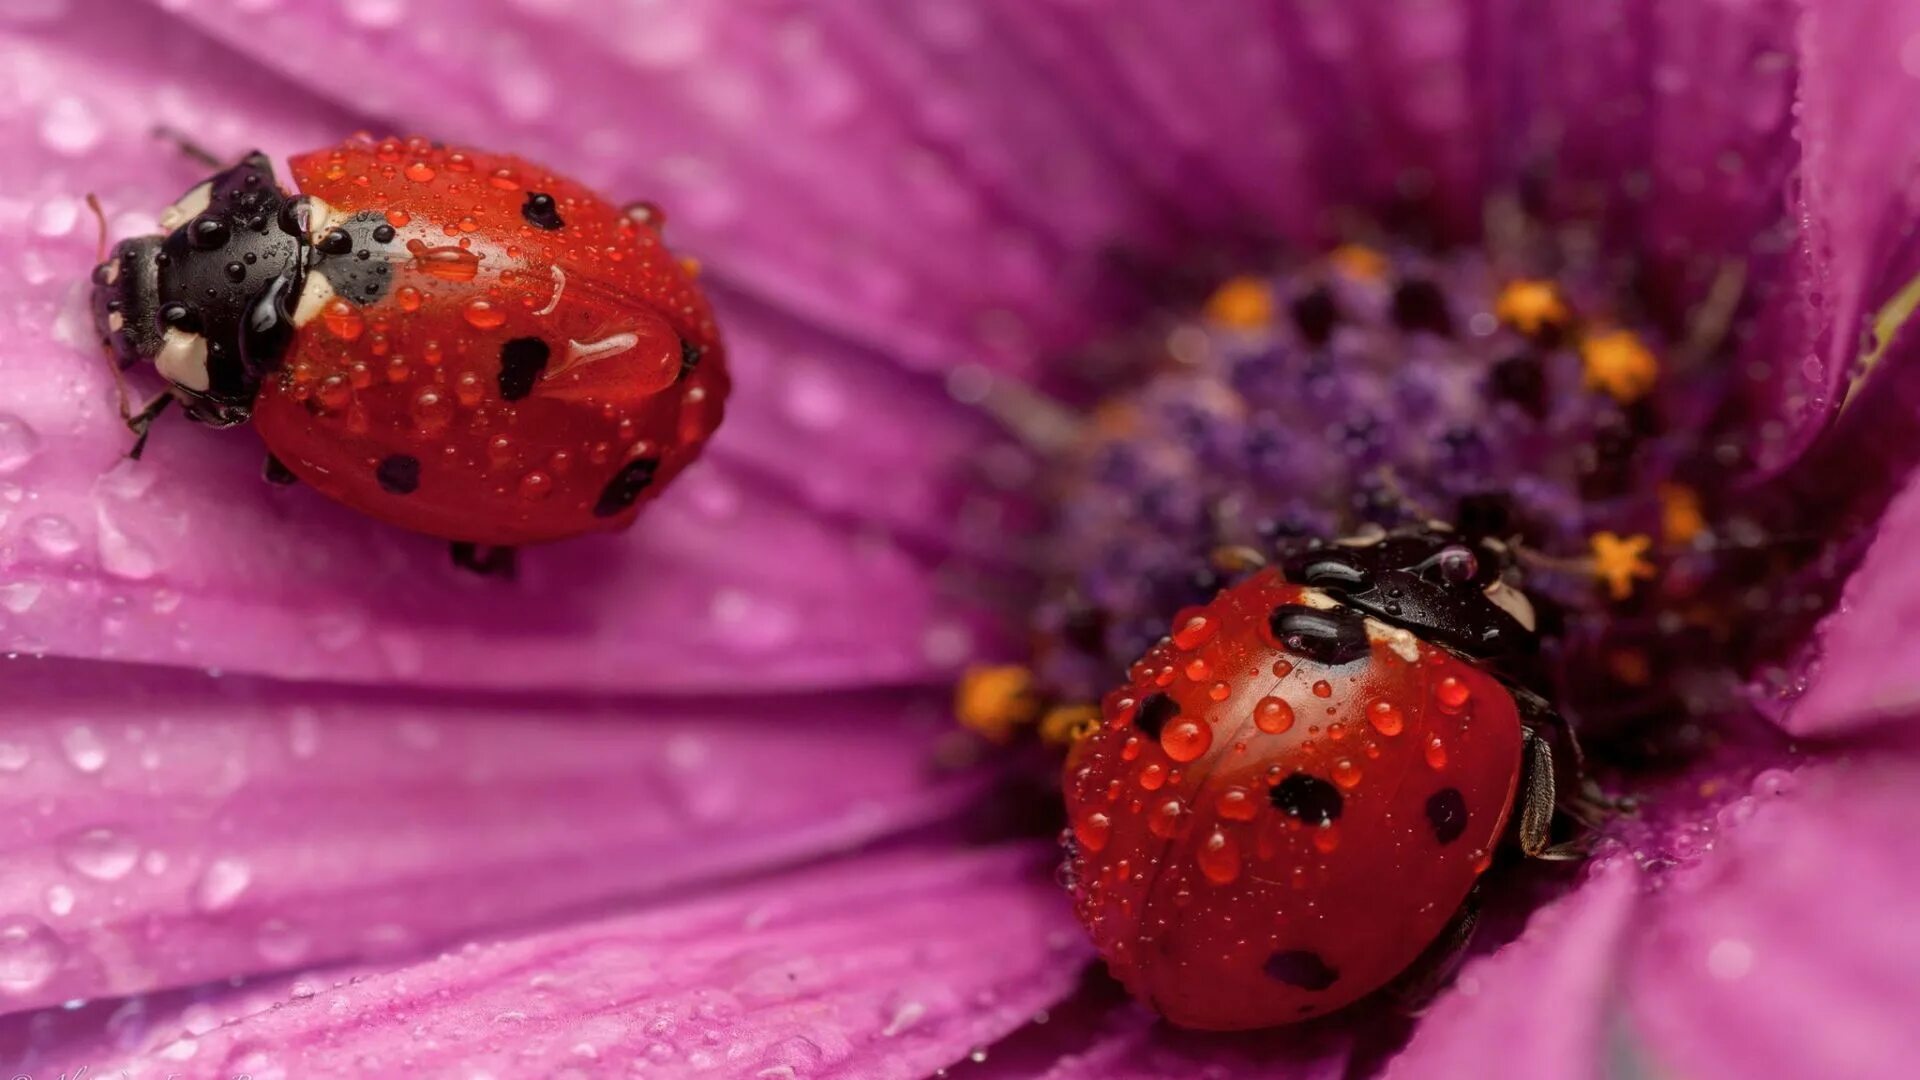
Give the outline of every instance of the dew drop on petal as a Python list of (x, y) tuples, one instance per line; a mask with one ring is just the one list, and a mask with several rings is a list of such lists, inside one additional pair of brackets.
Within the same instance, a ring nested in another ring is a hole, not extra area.
[(68, 762), (77, 770), (83, 773), (97, 773), (105, 766), (108, 755), (106, 747), (92, 729), (85, 725), (75, 725), (63, 734), (61, 742)]
[(64, 557), (77, 551), (80, 545), (79, 535), (73, 524), (66, 518), (51, 514), (42, 514), (29, 519), (25, 524), (26, 535), (43, 554), (55, 557)]
[(0, 994), (25, 995), (39, 989), (54, 975), (66, 957), (66, 947), (55, 933), (40, 920), (27, 916), (15, 915), (0, 918)]
[(0, 475), (15, 473), (27, 464), (37, 455), (39, 448), (39, 436), (26, 421), (12, 414), (0, 413)]
[(110, 828), (101, 827), (84, 830), (64, 838), (60, 845), (61, 858), (70, 868), (87, 877), (102, 881), (115, 881), (127, 875), (135, 866), (139, 857), (139, 847), (129, 836)]
[(242, 858), (222, 857), (214, 860), (208, 865), (196, 885), (194, 895), (196, 905), (202, 912), (215, 913), (231, 908), (249, 887), (252, 873), (249, 865)]

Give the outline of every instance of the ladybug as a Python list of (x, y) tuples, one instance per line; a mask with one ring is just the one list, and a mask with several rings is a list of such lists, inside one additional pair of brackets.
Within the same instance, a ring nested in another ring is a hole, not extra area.
[(1476, 882), (1510, 834), (1529, 857), (1567, 858), (1572, 847), (1551, 842), (1558, 792), (1572, 791), (1577, 748), (1553, 709), (1519, 682), (1538, 646), (1533, 607), (1514, 584), (1511, 551), (1497, 539), (1468, 540), (1441, 526), (1420, 526), (1343, 542), (1298, 544), (1201, 607), (1187, 609), (1103, 703), (1101, 723), (1071, 750), (1063, 776), (1068, 815), (1066, 876), (1077, 910), (1112, 972), (1135, 994), (1179, 1026), (1215, 1030), (1258, 1029), (1327, 1014), (1392, 983), (1403, 989), (1445, 977), (1472, 929)]
[(92, 309), (100, 339), (122, 368), (147, 362), (169, 383), (165, 393), (128, 420), (143, 444), (148, 423), (175, 400), (194, 421), (216, 428), (252, 422), (268, 449), (268, 479), (302, 481), (342, 504), (400, 527), (455, 542), (456, 559), (473, 560), (482, 546), (501, 549), (622, 527), (694, 458), (719, 424), (730, 381), (712, 313), (690, 270), (661, 243), (659, 213), (643, 203), (624, 211), (575, 181), (515, 157), (428, 141), (361, 138), (291, 158), (292, 191), (279, 185), (270, 159), (256, 151), (191, 188), (160, 216), (161, 233), (122, 240), (93, 272)]

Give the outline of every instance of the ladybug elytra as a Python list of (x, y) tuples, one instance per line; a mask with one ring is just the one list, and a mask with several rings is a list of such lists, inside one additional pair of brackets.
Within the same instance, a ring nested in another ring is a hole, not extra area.
[(1463, 944), (1475, 913), (1469, 897), (1505, 836), (1531, 856), (1559, 856), (1549, 836), (1558, 791), (1571, 790), (1571, 777), (1554, 775), (1575, 760), (1570, 735), (1552, 710), (1518, 681), (1536, 645), (1532, 605), (1511, 583), (1512, 556), (1503, 544), (1434, 526), (1298, 547), (1174, 620), (1170, 634), (1132, 667), (1128, 684), (1106, 696), (1099, 727), (1075, 744), (1065, 767), (1070, 882), (1077, 912), (1116, 977), (1175, 1024), (1218, 1031), (1268, 1027), (1326, 1014), (1394, 982), (1442, 971)]
[(300, 480), (341, 503), (401, 527), (455, 542), (456, 557), (480, 544), (504, 548), (627, 526), (647, 501), (691, 461), (718, 425), (729, 382), (712, 314), (691, 273), (661, 242), (652, 208), (620, 209), (578, 183), (520, 159), (429, 142), (361, 137), (291, 159), (294, 190), (282, 190), (267, 156), (255, 152), (192, 188), (160, 217), (161, 233), (122, 240), (94, 271), (93, 308), (98, 335), (122, 367), (148, 362), (168, 381), (167, 392), (129, 421), (139, 433), (169, 402), (180, 401), (191, 418), (217, 428), (252, 421), (269, 450), (269, 478)]

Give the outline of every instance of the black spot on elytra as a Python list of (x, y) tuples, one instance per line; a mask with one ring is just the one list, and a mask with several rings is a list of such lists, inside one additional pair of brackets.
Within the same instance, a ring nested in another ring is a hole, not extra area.
[(1441, 790), (1430, 796), (1425, 805), (1425, 813), (1439, 843), (1445, 845), (1452, 843), (1462, 835), (1467, 825), (1468, 811), (1463, 795), (1458, 789), (1449, 787)]
[(550, 231), (561, 229), (565, 225), (557, 210), (557, 203), (550, 194), (530, 191), (522, 207), (523, 218), (530, 224), (537, 228)]
[(1149, 695), (1141, 701), (1135, 716), (1135, 727), (1152, 738), (1158, 739), (1166, 723), (1180, 713), (1180, 707), (1171, 697), (1164, 693), (1157, 692)]
[(1445, 296), (1436, 284), (1428, 280), (1416, 278), (1402, 282), (1394, 291), (1391, 311), (1394, 324), (1406, 331), (1425, 331), (1443, 335), (1452, 334), (1452, 323)]
[(1310, 825), (1326, 825), (1340, 818), (1343, 808), (1343, 799), (1338, 790), (1330, 782), (1302, 772), (1294, 772), (1269, 790), (1269, 799), (1275, 808)]
[(376, 468), (376, 478), (381, 488), (391, 494), (410, 495), (419, 488), (421, 465), (419, 459), (411, 455), (395, 454), (384, 458)]
[(678, 378), (684, 378), (696, 369), (704, 356), (704, 350), (699, 346), (683, 338), (680, 343), (681, 364)]
[(1332, 293), (1324, 287), (1319, 287), (1297, 298), (1291, 303), (1291, 314), (1296, 327), (1304, 339), (1315, 345), (1325, 344), (1330, 338), (1338, 317), (1338, 309)]
[(1327, 964), (1318, 953), (1308, 950), (1284, 950), (1273, 953), (1262, 966), (1265, 973), (1273, 979), (1304, 990), (1321, 991), (1328, 989), (1338, 980), (1339, 973)]
[(333, 227), (322, 235), (314, 246), (321, 252), (328, 255), (346, 255), (354, 250), (354, 238), (345, 228)]
[(550, 348), (546, 342), (536, 337), (521, 337), (509, 340), (501, 348), (501, 365), (498, 377), (498, 384), (502, 397), (510, 402), (526, 398), (549, 362)]
[(605, 486), (593, 510), (596, 517), (609, 517), (614, 516), (633, 506), (652, 481), (659, 466), (658, 458), (641, 458), (627, 463)]
[(1343, 665), (1367, 657), (1370, 649), (1363, 618), (1351, 610), (1339, 607), (1323, 609), (1298, 604), (1276, 606), (1268, 619), (1274, 639), (1291, 651), (1329, 666)]

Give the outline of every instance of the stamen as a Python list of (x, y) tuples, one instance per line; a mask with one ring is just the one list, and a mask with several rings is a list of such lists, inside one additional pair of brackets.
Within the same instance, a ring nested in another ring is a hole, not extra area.
[(1511, 282), (1500, 291), (1495, 304), (1495, 315), (1503, 323), (1529, 336), (1538, 336), (1545, 332), (1563, 328), (1571, 318), (1570, 311), (1553, 282), (1536, 279), (1522, 279)]
[(1635, 580), (1647, 580), (1656, 576), (1656, 569), (1645, 557), (1652, 544), (1651, 538), (1641, 533), (1624, 537), (1609, 531), (1600, 531), (1590, 537), (1593, 574), (1607, 585), (1610, 596), (1616, 600), (1624, 600), (1632, 595)]
[(1333, 249), (1328, 256), (1328, 262), (1339, 272), (1353, 279), (1370, 282), (1382, 280), (1387, 274), (1389, 267), (1388, 259), (1380, 252), (1368, 246), (1356, 244), (1343, 244)]
[(1685, 546), (1695, 540), (1706, 528), (1705, 516), (1698, 493), (1691, 488), (1680, 484), (1668, 483), (1658, 486), (1657, 493), (1661, 505), (1662, 537), (1668, 544)]
[(1602, 390), (1622, 404), (1631, 404), (1646, 396), (1657, 383), (1660, 367), (1653, 354), (1632, 331), (1617, 329), (1590, 335), (1583, 340), (1580, 347), (1587, 388)]
[(1002, 743), (1009, 741), (1018, 730), (1031, 724), (1040, 713), (1040, 701), (1035, 692), (1033, 673), (1028, 667), (1016, 664), (974, 666), (963, 673), (956, 688), (954, 713), (962, 725), (993, 742)]
[(1091, 734), (1097, 729), (1101, 721), (1101, 711), (1097, 705), (1087, 704), (1055, 706), (1046, 712), (1039, 723), (1039, 734), (1043, 741), (1050, 744), (1065, 744), (1077, 742)]
[(1229, 279), (1215, 290), (1206, 303), (1204, 314), (1209, 321), (1234, 329), (1255, 330), (1269, 326), (1273, 322), (1275, 304), (1271, 288), (1266, 281), (1255, 278), (1242, 276)]

